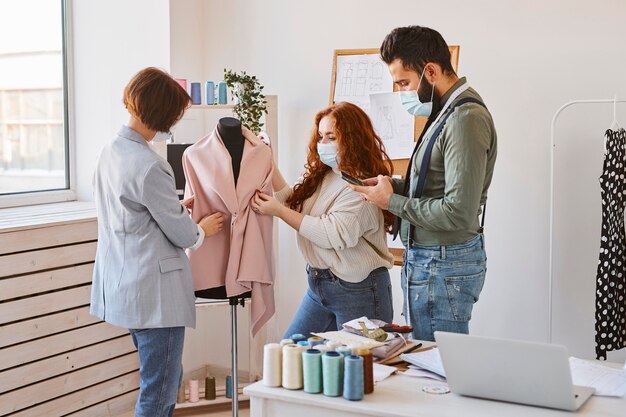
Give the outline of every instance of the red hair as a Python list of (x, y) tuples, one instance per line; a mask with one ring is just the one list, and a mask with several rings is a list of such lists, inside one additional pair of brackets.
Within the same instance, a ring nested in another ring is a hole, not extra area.
[[(392, 164), (384, 148), (383, 142), (375, 132), (371, 121), (366, 113), (356, 105), (346, 102), (339, 102), (317, 113), (315, 120), (315, 125), (309, 141), (307, 161), (303, 181), (295, 185), (292, 195), (287, 199), (286, 204), (292, 209), (300, 212), (306, 199), (310, 198), (322, 182), (324, 178), (332, 169), (321, 162), (317, 149), (317, 145), (319, 141), (319, 125), (321, 120), (328, 116), (334, 120), (335, 135), (338, 151), (339, 169), (357, 178), (368, 178), (383, 175), (389, 176), (392, 172)], [(384, 210), (385, 227), (388, 229), (394, 222), (394, 215)]]

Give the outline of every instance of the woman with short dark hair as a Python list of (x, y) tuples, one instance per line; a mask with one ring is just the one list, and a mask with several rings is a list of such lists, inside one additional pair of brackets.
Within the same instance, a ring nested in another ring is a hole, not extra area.
[(94, 177), (94, 192), (98, 218), (98, 242), (93, 276), (90, 313), (116, 326), (128, 328), (138, 352), (140, 365), (140, 389), (135, 411), (135, 417), (168, 417), (173, 415), (177, 393), (182, 377), (182, 355), (185, 327), (195, 327), (195, 299), (190, 267), (183, 248), (198, 248), (205, 239), (222, 229), (222, 213), (215, 213), (206, 217), (196, 224), (178, 200), (172, 169), (151, 147), (150, 143), (169, 138), (171, 128), (183, 115), (191, 100), (186, 91), (168, 74), (156, 68), (146, 68), (135, 75), (124, 89), (123, 101), (130, 114), (129, 123), (122, 127), (115, 138), (104, 147), (99, 157)]

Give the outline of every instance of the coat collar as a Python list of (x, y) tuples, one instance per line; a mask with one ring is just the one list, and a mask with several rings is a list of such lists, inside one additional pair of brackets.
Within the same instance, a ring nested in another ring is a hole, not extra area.
[(144, 145), (148, 145), (148, 143), (141, 134), (126, 125), (123, 125), (118, 132), (118, 136), (135, 142)]

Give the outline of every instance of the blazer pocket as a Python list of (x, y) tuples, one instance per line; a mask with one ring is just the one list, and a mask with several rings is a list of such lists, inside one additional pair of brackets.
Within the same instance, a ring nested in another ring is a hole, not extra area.
[(171, 272), (177, 270), (182, 270), (184, 267), (184, 261), (178, 256), (173, 256), (165, 258), (159, 260), (160, 273), (166, 273)]

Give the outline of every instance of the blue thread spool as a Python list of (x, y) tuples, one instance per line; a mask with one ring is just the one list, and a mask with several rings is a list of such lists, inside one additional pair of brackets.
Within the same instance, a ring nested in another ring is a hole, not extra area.
[(215, 103), (215, 86), (213, 81), (206, 81), (205, 86), (205, 94), (206, 104), (209, 105), (214, 105)]
[(223, 81), (219, 82), (217, 87), (218, 89), (218, 104), (223, 105), (223, 104), (227, 104), (227, 87), (226, 82)]
[(297, 345), (301, 347), (307, 347), (309, 346), (309, 342), (305, 340), (303, 341), (301, 341), (297, 342)]
[(341, 346), (337, 348), (336, 347), (336, 351), (344, 356), (348, 356), (352, 354), (352, 349), (349, 347), (345, 346)]
[(226, 392), (225, 394), (226, 398), (232, 398), (232, 379), (230, 375), (226, 376)]
[(308, 393), (315, 394), (322, 392), (322, 355), (320, 351), (315, 349), (308, 349), (302, 353), (304, 386), (304, 391)]
[(312, 336), (308, 338), (309, 345), (312, 347), (321, 344), (323, 344), (323, 340), (321, 337), (317, 336)]
[(297, 344), (300, 341), (304, 341), (308, 339), (302, 334), (300, 334), (296, 333), (291, 336), (291, 339), (294, 341), (292, 342)]
[(336, 352), (326, 352), (322, 357), (323, 391), (324, 395), (334, 397), (341, 396), (343, 383), (343, 356)]
[(191, 85), (190, 93), (193, 105), (199, 105), (202, 103), (201, 96), (201, 84), (198, 82), (192, 82)]
[(355, 401), (363, 400), (364, 392), (364, 376), (363, 359), (361, 356), (353, 355), (349, 355), (344, 358), (345, 367), (344, 372), (344, 378), (343, 397), (348, 400)]

